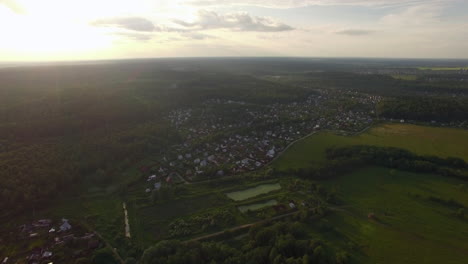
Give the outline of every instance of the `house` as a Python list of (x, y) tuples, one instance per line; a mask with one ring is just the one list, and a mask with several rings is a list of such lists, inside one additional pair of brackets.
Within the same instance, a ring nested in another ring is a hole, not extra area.
[(172, 183), (172, 176), (167, 176), (169, 177), (166, 177), (165, 181), (167, 182), (165, 183)]
[(272, 158), (275, 156), (275, 151), (273, 147), (272, 149), (271, 149), (267, 152), (266, 156)]
[(55, 228), (51, 228), (49, 231), (49, 233), (53, 233), (57, 230)]
[(154, 185), (155, 190), (159, 190), (161, 187), (161, 182), (156, 182)]
[(63, 231), (67, 231), (71, 229), (71, 225), (69, 223), (67, 219), (62, 219), (62, 223), (63, 222), (61, 226), (60, 225), (60, 230)]
[(49, 227), (52, 222), (50, 219), (42, 219), (32, 224), (35, 227)]
[(295, 209), (296, 207), (295, 203), (294, 202), (290, 202), (289, 205), (289, 206), (291, 209)]
[(156, 175), (152, 175), (150, 176), (149, 176), (147, 180), (148, 182), (152, 180), (156, 179)]
[(48, 258), (52, 256), (52, 252), (48, 251), (45, 251), (42, 255), (43, 258)]

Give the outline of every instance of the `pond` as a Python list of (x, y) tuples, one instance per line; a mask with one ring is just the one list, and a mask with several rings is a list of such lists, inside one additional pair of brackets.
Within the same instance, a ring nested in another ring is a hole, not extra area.
[(263, 194), (273, 191), (281, 189), (281, 187), (279, 183), (275, 183), (273, 184), (265, 184), (257, 186), (256, 187), (247, 189), (240, 191), (231, 192), (226, 194), (229, 198), (235, 201), (240, 201), (244, 200)]
[(238, 207), (239, 211), (243, 213), (249, 211), (249, 210), (252, 211), (258, 210), (265, 207), (272, 206), (277, 204), (277, 201), (275, 200), (271, 200), (263, 202), (251, 204)]

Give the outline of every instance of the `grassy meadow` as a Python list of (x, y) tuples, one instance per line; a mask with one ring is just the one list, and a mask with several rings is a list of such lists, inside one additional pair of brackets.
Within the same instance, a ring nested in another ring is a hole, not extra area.
[[(315, 227), (316, 235), (338, 245), (350, 240), (348, 247), (360, 249), (352, 250), (355, 258), (360, 263), (460, 263), (468, 258), (468, 218), (457, 216), (460, 208), (468, 209), (468, 190), (466, 182), (456, 179), (441, 177), (437, 175), (412, 173), (379, 167), (368, 167), (320, 183), (330, 189), (336, 190), (340, 206), (332, 209), (333, 213), (318, 223), (311, 223), (311, 227)], [(402, 148), (421, 155), (432, 155), (442, 157), (458, 157), (468, 161), (468, 131), (459, 129), (431, 127), (403, 124), (385, 124), (372, 128), (361, 134), (353, 136), (342, 136), (327, 132), (316, 134), (304, 139), (291, 147), (271, 165), (277, 169), (285, 171), (289, 169), (304, 168), (325, 162), (325, 150), (333, 146), (360, 145), (370, 145)], [(325, 231), (319, 227), (324, 225), (331, 227)], [(373, 213), (375, 217), (368, 218)]]
[[(361, 261), (367, 263), (461, 263), (461, 259), (468, 259), (468, 220), (456, 216), (456, 208), (432, 201), (429, 197), (440, 197), (446, 199), (451, 199), (468, 208), (468, 193), (466, 188), (462, 188), (463, 182), (428, 174), (418, 174), (391, 170), (386, 168), (373, 167), (354, 172), (325, 183), (329, 186), (339, 189), (339, 196), (343, 202), (342, 211), (338, 211), (330, 216), (329, 220), (336, 230), (361, 246), (365, 255)], [(370, 213), (375, 214), (375, 219), (367, 218)]]
[(420, 155), (433, 155), (441, 157), (457, 157), (468, 161), (468, 131), (460, 129), (433, 127), (429, 127), (406, 124), (386, 124), (374, 127), (364, 133), (354, 136), (342, 136), (327, 132), (316, 134), (302, 140), (290, 148), (272, 164), (273, 167), (282, 170), (293, 168), (303, 168), (311, 166), (314, 163), (325, 162), (325, 149), (335, 146), (358, 145), (372, 145), (386, 147), (394, 147), (406, 149)]

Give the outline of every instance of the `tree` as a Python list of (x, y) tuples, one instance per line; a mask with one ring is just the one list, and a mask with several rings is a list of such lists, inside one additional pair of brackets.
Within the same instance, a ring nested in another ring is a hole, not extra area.
[(114, 257), (113, 253), (110, 249), (106, 248), (102, 248), (104, 249), (97, 250), (94, 254), (92, 258), (92, 263), (95, 264), (118, 264), (118, 262)]

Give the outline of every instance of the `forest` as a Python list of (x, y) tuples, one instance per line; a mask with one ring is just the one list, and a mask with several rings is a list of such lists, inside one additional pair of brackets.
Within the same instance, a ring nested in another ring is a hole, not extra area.
[(396, 98), (391, 98), (383, 100), (377, 107), (377, 112), (379, 116), (389, 119), (403, 119), (430, 122), (434, 121), (442, 123), (461, 122), (468, 120), (468, 99), (463, 97), (459, 98), (429, 97), (398, 97)]

